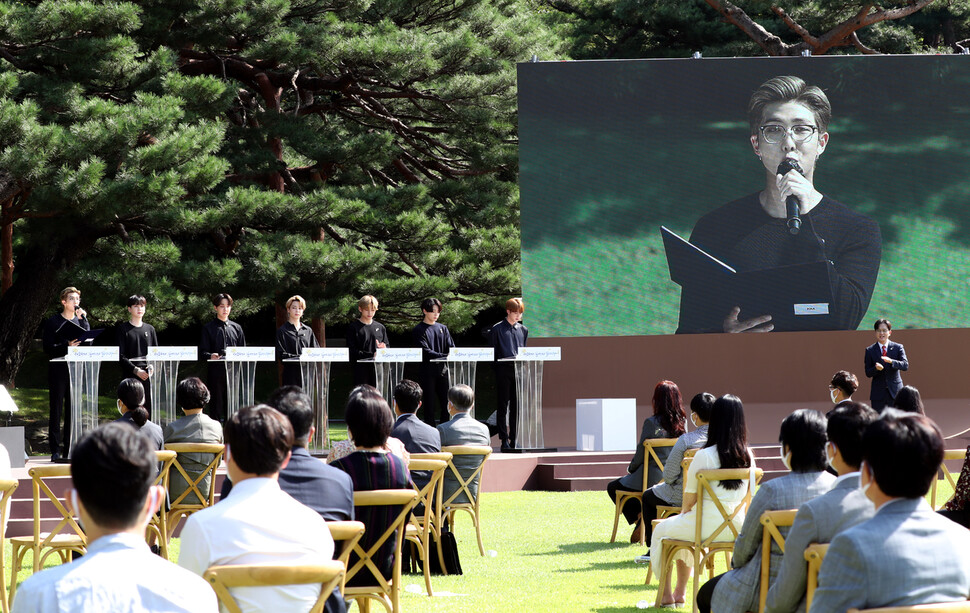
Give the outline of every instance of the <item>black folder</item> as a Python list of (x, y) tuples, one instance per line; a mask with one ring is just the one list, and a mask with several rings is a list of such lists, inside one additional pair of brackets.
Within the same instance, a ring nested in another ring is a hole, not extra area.
[(83, 343), (91, 341), (99, 335), (105, 329), (86, 330), (79, 325), (70, 320), (64, 319), (63, 324), (57, 329), (56, 336), (61, 341), (68, 342), (78, 340)]
[(741, 307), (741, 319), (770, 314), (775, 331), (812, 330), (829, 330), (838, 328), (838, 314), (833, 311), (835, 307), (833, 282), (836, 277), (833, 264), (826, 260), (743, 272), (739, 272), (728, 263), (719, 260), (665, 227), (661, 228), (671, 280), (683, 287), (699, 288), (706, 295), (717, 296), (719, 301), (728, 302)]

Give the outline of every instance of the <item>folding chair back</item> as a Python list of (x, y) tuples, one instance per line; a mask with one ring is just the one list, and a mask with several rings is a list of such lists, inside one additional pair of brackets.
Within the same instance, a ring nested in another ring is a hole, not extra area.
[(963, 449), (949, 449), (944, 451), (944, 459), (939, 470), (938, 478), (933, 481), (929, 495), (930, 497), (930, 504), (934, 510), (939, 510), (950, 500), (938, 500), (938, 486), (943, 480), (950, 486), (951, 496), (955, 493), (956, 485), (956, 480), (953, 475), (946, 466), (946, 461), (962, 460), (967, 457), (967, 451)]
[[(70, 477), (71, 466), (67, 464), (59, 464), (32, 467), (28, 472), (31, 478), (33, 507), (33, 534), (29, 537), (14, 537), (10, 539), (12, 547), (12, 562), (9, 598), (12, 603), (17, 585), (17, 577), (27, 552), (33, 552), (33, 572), (39, 571), (48, 556), (55, 552), (60, 558), (62, 563), (68, 561), (71, 552), (84, 553), (86, 546), (86, 537), (78, 522), (60, 499), (51, 489), (52, 482), (61, 478), (61, 484), (67, 484), (63, 477)], [(46, 509), (52, 506), (55, 524), (51, 531), (42, 531), (42, 501)]]
[[(6, 567), (4, 537), (9, 516), (9, 504), (12, 496), (19, 484), (18, 480), (12, 479), (0, 480), (0, 519), (0, 568), (5, 569)], [(0, 576), (0, 603), (3, 613), (9, 613), (9, 604), (6, 587)]]
[[(173, 465), (174, 470), (169, 473), (169, 487), (171, 487), (171, 478), (177, 474), (187, 485), (186, 489), (175, 496), (170, 496), (170, 505), (166, 521), (170, 538), (183, 516), (187, 517), (193, 513), (214, 504), (215, 494), (215, 474), (221, 462), (226, 445), (209, 443), (172, 443), (164, 445), (166, 450), (175, 451), (177, 455)], [(179, 458), (184, 454), (211, 454), (211, 459), (199, 474), (190, 473), (182, 464)], [(208, 486), (204, 491), (201, 486), (208, 476)]]
[[(352, 521), (343, 520), (339, 521), (328, 521), (327, 525), (330, 530), (333, 539), (335, 543), (335, 559), (343, 564), (346, 571), (351, 553), (354, 547), (362, 537), (365, 531), (365, 525), (359, 521)], [(341, 593), (344, 593), (346, 574), (341, 581)]]
[[(662, 448), (672, 448), (678, 439), (674, 438), (665, 438), (661, 439), (645, 439), (642, 444), (644, 451), (644, 462), (642, 478), (639, 492), (620, 491), (616, 492), (614, 524), (610, 542), (615, 542), (616, 535), (622, 510), (627, 502), (635, 499), (639, 505), (641, 498), (648, 488), (648, 478), (650, 465), (658, 466), (662, 474), (664, 467), (664, 462), (660, 460), (657, 449)], [(644, 535), (645, 531), (641, 530), (640, 539), (641, 546), (645, 544)], [(641, 518), (641, 521), (648, 521), (648, 518)]]
[(320, 594), (309, 613), (321, 613), (329, 596), (342, 579), (345, 571), (343, 564), (336, 560), (313, 565), (230, 565), (209, 567), (203, 575), (213, 589), (222, 605), (231, 613), (241, 613), (240, 608), (230, 593), (229, 588), (244, 587), (264, 587), (306, 584), (321, 584)]
[[(731, 553), (739, 532), (734, 520), (746, 510), (750, 504), (753, 489), (763, 475), (762, 469), (739, 468), (737, 469), (708, 469), (697, 471), (696, 476), (698, 485), (696, 502), (694, 539), (690, 541), (677, 539), (664, 539), (660, 554), (661, 568), (659, 579), (661, 586), (665, 585), (671, 572), (675, 553), (681, 550), (691, 551), (694, 559), (693, 600), (694, 613), (698, 612), (696, 595), (699, 585), (701, 571), (706, 564), (713, 576), (713, 558), (717, 552)], [(743, 500), (732, 510), (726, 509), (713, 488), (714, 482), (740, 479), (743, 487), (747, 490)], [(708, 535), (704, 537), (704, 505), (714, 505), (718, 512), (718, 523)], [(662, 588), (658, 592), (655, 606), (659, 607), (663, 592)], [(753, 483), (746, 484), (753, 476)]]
[(766, 606), (767, 595), (769, 588), (771, 557), (773, 544), (777, 546), (781, 553), (785, 553), (785, 538), (782, 534), (780, 528), (787, 528), (792, 526), (797, 509), (785, 510), (765, 511), (760, 518), (760, 522), (763, 527), (760, 577), (759, 613), (764, 613)]
[[(418, 493), (412, 489), (394, 490), (359, 491), (354, 493), (355, 514), (359, 517), (364, 515), (361, 510), (368, 507), (391, 507), (391, 520), (381, 534), (374, 533), (370, 538), (362, 539), (353, 546), (346, 575), (346, 586), (344, 592), (347, 597), (356, 600), (361, 611), (369, 610), (369, 599), (377, 600), (391, 613), (400, 613), (401, 553), (405, 527), (411, 510), (418, 501)], [(393, 545), (393, 560), (390, 580), (384, 576), (379, 565), (383, 545), (389, 542)], [(369, 585), (355, 585), (352, 580), (359, 574), (363, 575), (366, 569), (375, 582)]]
[[(481, 556), (485, 555), (481, 534), (480, 521), (480, 482), (487, 459), (491, 453), (491, 448), (483, 446), (447, 446), (442, 448), (442, 452), (448, 452), (453, 455), (446, 472), (445, 481), (447, 485), (453, 477), (458, 489), (446, 495), (441, 507), (443, 516), (447, 515), (450, 526), (454, 529), (454, 518), (457, 511), (465, 511), (471, 516), (475, 529)], [(474, 468), (468, 463), (461, 461), (470, 456), (482, 456)], [(465, 475), (461, 474), (464, 469)]]
[(818, 575), (827, 550), (830, 544), (825, 543), (811, 543), (805, 550), (804, 557), (808, 564), (807, 569), (806, 592), (806, 610), (810, 609), (814, 593), (818, 586)]
[(419, 496), (418, 501), (423, 507), (423, 511), (420, 515), (412, 513), (405, 535), (406, 540), (413, 543), (419, 552), (419, 556), (422, 561), (423, 570), (428, 596), (433, 596), (430, 575), (430, 543), (433, 537), (437, 541), (440, 565), (444, 569), (443, 553), (438, 535), (441, 526), (442, 480), (449, 462), (442, 460), (417, 459), (412, 456), (409, 463), (409, 471), (431, 471), (431, 477), (428, 483), (422, 488), (416, 488)]
[[(152, 516), (146, 529), (146, 539), (150, 545), (153, 539), (158, 543), (160, 555), (167, 560), (168, 556), (169, 536), (167, 526), (167, 515), (166, 505), (163, 503), (157, 512)], [(169, 472), (177, 456), (176, 451), (166, 450), (156, 451), (156, 457), (161, 467), (152, 485), (162, 485), (168, 493), (169, 477)]]

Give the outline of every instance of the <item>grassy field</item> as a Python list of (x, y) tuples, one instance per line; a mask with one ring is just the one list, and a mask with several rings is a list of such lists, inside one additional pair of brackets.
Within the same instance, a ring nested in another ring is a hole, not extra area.
[[(637, 610), (637, 601), (645, 600), (652, 604), (656, 595), (657, 581), (645, 586), (646, 567), (634, 564), (633, 558), (644, 551), (640, 546), (626, 543), (629, 531), (625, 526), (620, 535), (624, 542), (608, 543), (614, 507), (604, 492), (575, 492), (565, 493), (521, 491), (485, 494), (482, 499), (483, 540), (487, 552), (494, 551), (494, 556), (480, 557), (472, 525), (467, 515), (460, 515), (456, 527), (463, 576), (433, 576), (434, 599), (424, 595), (423, 575), (405, 575), (401, 599), (402, 609), (409, 613), (506, 613), (510, 611), (547, 612), (583, 612), (606, 613)], [(176, 538), (172, 544), (172, 559), (177, 559), (179, 544)], [(939, 494), (945, 498), (953, 491), (943, 485)], [(723, 572), (723, 558), (718, 557), (718, 572)], [(9, 561), (5, 569), (5, 577), (9, 582)], [(18, 579), (22, 580), (30, 574), (24, 571)], [(7, 544), (7, 561), (11, 552)]]

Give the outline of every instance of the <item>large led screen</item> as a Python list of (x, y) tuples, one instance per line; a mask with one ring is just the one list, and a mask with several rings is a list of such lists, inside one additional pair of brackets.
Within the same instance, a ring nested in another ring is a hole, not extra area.
[[(876, 317), (886, 317), (902, 328), (968, 327), (970, 282), (970, 56), (835, 56), (825, 57), (521, 63), (518, 71), (523, 289), (530, 329), (537, 336), (643, 335), (729, 331), (746, 326), (784, 331), (869, 329)], [(753, 95), (756, 99), (754, 127), (748, 117)]]

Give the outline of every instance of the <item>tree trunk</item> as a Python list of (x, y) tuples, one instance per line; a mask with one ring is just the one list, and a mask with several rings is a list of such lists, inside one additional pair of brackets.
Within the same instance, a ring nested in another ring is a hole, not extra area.
[(80, 239), (71, 241), (69, 249), (65, 244), (38, 246), (19, 259), (17, 278), (0, 299), (0, 384), (8, 385), (14, 379), (25, 357), (30, 344), (40, 324), (50, 312), (52, 300), (61, 288), (57, 287), (60, 276), (67, 268), (69, 262), (77, 258), (81, 251), (85, 251), (93, 244), (93, 240), (87, 241)]

